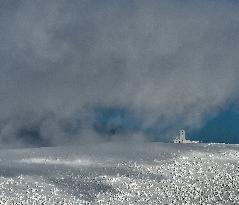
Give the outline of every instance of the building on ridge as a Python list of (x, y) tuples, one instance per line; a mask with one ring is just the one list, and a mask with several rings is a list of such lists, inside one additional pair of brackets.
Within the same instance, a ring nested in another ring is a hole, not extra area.
[(183, 143), (181, 144), (190, 143), (199, 143), (197, 141), (193, 141), (189, 140), (186, 139), (186, 134), (185, 130), (179, 130), (179, 132), (175, 139), (172, 141), (175, 143)]

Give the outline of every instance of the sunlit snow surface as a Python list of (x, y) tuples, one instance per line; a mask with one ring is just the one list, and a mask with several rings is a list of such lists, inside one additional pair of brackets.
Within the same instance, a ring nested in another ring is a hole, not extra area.
[(132, 143), (128, 144), (120, 143), (109, 143), (74, 147), (40, 148), (34, 149), (0, 150), (0, 204), (109, 204), (239, 204), (239, 145), (199, 144), (186, 144), (142, 143)]

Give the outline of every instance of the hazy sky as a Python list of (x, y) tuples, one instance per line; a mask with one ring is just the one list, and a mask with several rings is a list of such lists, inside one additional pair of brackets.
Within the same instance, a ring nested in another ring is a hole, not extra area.
[(152, 139), (150, 135), (157, 133), (164, 140), (170, 140), (177, 129), (184, 128), (190, 131), (204, 127), (208, 116), (212, 117), (225, 110), (232, 104), (237, 105), (239, 94), (239, 4), (235, 1), (224, 1), (204, 0), (200, 1), (156, 0), (135, 1), (97, 0), (49, 0), (36, 1), (20, 0), (0, 1), (0, 142), (0, 146), (41, 146), (91, 142), (96, 142), (110, 137), (106, 133), (119, 135), (120, 139)]

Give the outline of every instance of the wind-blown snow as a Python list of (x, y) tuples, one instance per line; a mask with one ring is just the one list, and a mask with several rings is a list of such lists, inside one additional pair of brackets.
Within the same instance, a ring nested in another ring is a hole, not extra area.
[(186, 145), (174, 144), (152, 143), (136, 144), (108, 143), (103, 144), (73, 147), (44, 148), (34, 149), (2, 150), (0, 153), (0, 204), (120, 204), (230, 204), (239, 204), (239, 145), (188, 144)]
[(43, 164), (56, 165), (73, 166), (91, 165), (89, 164), (93, 163), (87, 160), (75, 159), (77, 160), (64, 160), (56, 158), (56, 159), (37, 158), (30, 158), (28, 159), (23, 159), (19, 161), (20, 163), (37, 164)]

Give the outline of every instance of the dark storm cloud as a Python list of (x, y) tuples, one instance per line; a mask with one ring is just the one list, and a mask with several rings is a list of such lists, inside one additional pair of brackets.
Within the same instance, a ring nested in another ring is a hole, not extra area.
[[(201, 126), (202, 120), (206, 114), (216, 113), (218, 109), (223, 107), (238, 98), (239, 78), (239, 60), (238, 56), (239, 48), (239, 7), (236, 3), (223, 1), (89, 1), (65, 1), (4, 1), (0, 3), (0, 107), (1, 131), (0, 136), (1, 144), (16, 145), (22, 145), (38, 143), (54, 145), (67, 143), (99, 140), (91, 126), (94, 122), (93, 110), (94, 106), (113, 107), (124, 107), (133, 112), (141, 121), (144, 129), (156, 126), (160, 129), (184, 127), (193, 128)], [(31, 137), (36, 135), (36, 141)]]

